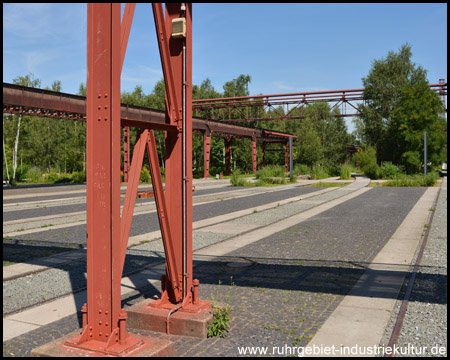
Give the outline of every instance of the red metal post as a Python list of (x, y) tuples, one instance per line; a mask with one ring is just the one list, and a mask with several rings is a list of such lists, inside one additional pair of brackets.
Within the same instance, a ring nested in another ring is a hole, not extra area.
[(266, 142), (263, 142), (262, 145), (262, 166), (264, 167), (266, 164), (266, 159), (265, 157), (266, 153), (265, 155), (266, 147)]
[(286, 142), (285, 147), (285, 172), (287, 173), (289, 170), (289, 142)]
[(253, 174), (257, 175), (256, 174), (257, 170), (257, 150), (256, 139), (254, 136), (252, 139), (252, 160)]
[(120, 77), (121, 70), (120, 35), (121, 24), (120, 19), (121, 10), (120, 4), (99, 3), (101, 4), (88, 4), (87, 59), (87, 210), (87, 323), (80, 336), (65, 343), (66, 346), (95, 351), (111, 355), (121, 354), (140, 345), (142, 341), (131, 337), (125, 330), (124, 315), (125, 311), (121, 308), (121, 285), (122, 265), (119, 260), (121, 244), (120, 233), (121, 228), (120, 217)]
[(129, 169), (130, 165), (130, 131), (128, 126), (123, 127), (123, 139), (124, 159), (124, 164), (123, 168), (124, 182), (128, 182)]
[(209, 178), (210, 155), (211, 139), (211, 134), (209, 131), (205, 131), (203, 135), (204, 143), (203, 141), (204, 149), (204, 178)]
[(228, 175), (231, 173), (231, 137), (229, 136), (225, 138), (224, 137), (225, 143), (225, 160), (226, 170), (225, 174)]

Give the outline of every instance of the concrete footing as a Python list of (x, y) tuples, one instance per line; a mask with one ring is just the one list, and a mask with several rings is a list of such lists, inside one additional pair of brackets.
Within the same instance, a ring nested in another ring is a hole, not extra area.
[[(65, 342), (79, 336), (80, 331), (78, 330), (58, 339), (36, 348), (31, 351), (31, 355), (34, 357), (83, 357), (87, 356), (96, 357), (112, 356), (104, 353), (71, 348), (64, 345)], [(150, 338), (134, 334), (132, 334), (133, 338), (142, 340), (143, 344), (135, 348), (131, 351), (125, 354), (117, 356), (138, 357), (171, 357), (175, 356), (174, 345), (172, 342), (166, 340), (155, 338)]]
[(148, 306), (150, 301), (146, 300), (127, 308), (127, 327), (133, 329), (139, 329), (167, 333), (165, 334), (176, 335), (190, 336), (198, 338), (207, 338), (208, 330), (208, 324), (213, 321), (213, 314), (210, 306), (201, 307), (199, 311), (195, 312), (181, 310), (171, 312), (168, 320), (169, 309)]

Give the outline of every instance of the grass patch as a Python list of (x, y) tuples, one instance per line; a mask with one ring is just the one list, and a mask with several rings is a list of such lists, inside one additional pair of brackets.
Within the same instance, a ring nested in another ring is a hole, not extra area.
[(303, 186), (305, 187), (342, 187), (348, 185), (348, 183), (344, 183), (328, 182), (320, 182), (312, 184), (308, 185)]
[(439, 177), (438, 173), (434, 172), (430, 172), (425, 178), (423, 174), (409, 175), (401, 174), (397, 175), (395, 179), (387, 181), (383, 183), (372, 186), (396, 187), (434, 187)]
[(343, 180), (350, 180), (351, 178), (351, 167), (347, 165), (342, 165), (340, 169), (340, 179)]

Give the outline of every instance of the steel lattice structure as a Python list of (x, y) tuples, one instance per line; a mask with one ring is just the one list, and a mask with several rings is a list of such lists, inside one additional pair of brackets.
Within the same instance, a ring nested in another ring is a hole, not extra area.
[[(299, 110), (311, 104), (318, 102), (327, 102), (332, 104), (331, 111), (341, 108), (343, 110), (341, 114), (334, 114), (335, 117), (354, 117), (360, 114), (356, 103), (364, 101), (363, 93), (364, 88), (356, 89), (336, 90), (294, 93), (263, 95), (239, 97), (218, 98), (212, 99), (193, 100), (193, 112), (197, 111), (205, 118), (229, 122), (245, 122), (275, 120), (304, 119), (304, 116), (298, 114)], [(447, 84), (444, 79), (440, 79), (440, 83), (428, 85), (435, 90), (443, 98), (444, 105), (447, 92)], [(259, 109), (263, 115), (255, 117), (251, 110)], [(347, 104), (349, 109), (355, 110), (351, 113), (347, 113)]]

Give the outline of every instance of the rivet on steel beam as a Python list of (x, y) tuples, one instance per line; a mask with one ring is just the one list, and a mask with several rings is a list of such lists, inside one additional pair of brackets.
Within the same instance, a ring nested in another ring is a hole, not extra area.
[(102, 336), (102, 332), (101, 333), (100, 331), (99, 336)]
[(99, 104), (98, 109), (99, 110), (101, 110), (101, 106)]
[(88, 335), (91, 337), (94, 335), (91, 333)]
[(105, 333), (105, 337), (108, 337), (108, 333)]
[(108, 118), (106, 117), (104, 119), (106, 122)]
[(105, 315), (108, 315), (108, 311), (105, 311)]
[(99, 321), (99, 325), (102, 325), (102, 321)]
[(106, 104), (105, 109), (108, 109), (108, 106)]
[(107, 98), (108, 96), (108, 94), (105, 94), (104, 97)]
[(99, 313), (100, 315), (102, 312), (100, 308)]

